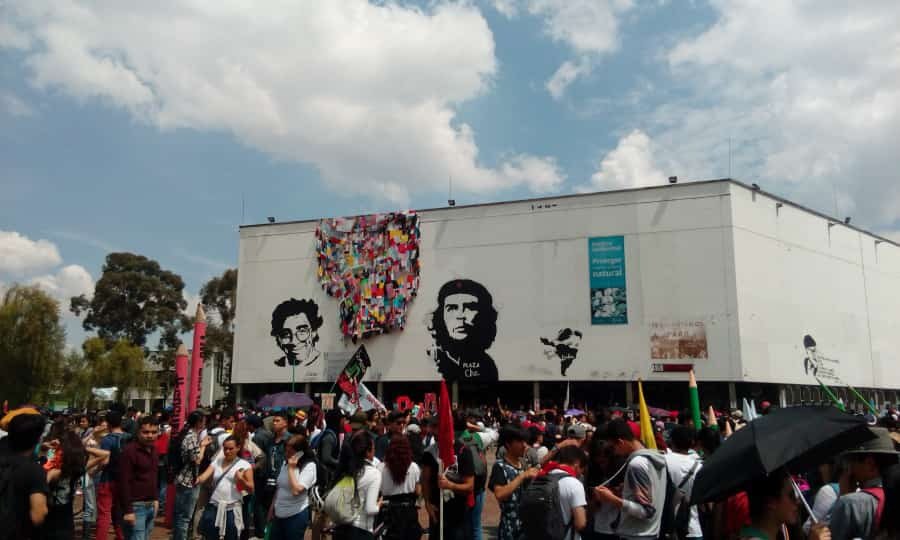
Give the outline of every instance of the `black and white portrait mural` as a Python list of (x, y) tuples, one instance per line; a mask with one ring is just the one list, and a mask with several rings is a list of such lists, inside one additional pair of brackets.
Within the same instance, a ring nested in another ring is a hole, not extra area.
[(554, 338), (541, 337), (540, 342), (545, 346), (544, 351), (545, 356), (550, 360), (559, 360), (561, 375), (566, 377), (566, 371), (573, 363), (577, 356), (583, 335), (581, 331), (568, 328), (562, 328)]
[(449, 381), (498, 381), (498, 372), (494, 360), (486, 353), (496, 338), (498, 313), (493, 305), (493, 297), (482, 284), (467, 279), (457, 279), (444, 284), (439, 291), (437, 309), (433, 312), (429, 326), (434, 343), (427, 353), (442, 376)]
[(277, 346), (283, 355), (273, 362), (279, 367), (292, 366), (310, 367), (317, 363), (321, 356), (321, 352), (316, 348), (319, 340), (318, 330), (323, 325), (323, 319), (319, 314), (318, 305), (312, 300), (300, 300), (292, 298), (279, 304), (272, 313), (271, 332)]

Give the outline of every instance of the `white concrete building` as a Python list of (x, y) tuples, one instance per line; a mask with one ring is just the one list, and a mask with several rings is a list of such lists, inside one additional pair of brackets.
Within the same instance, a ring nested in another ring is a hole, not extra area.
[[(451, 358), (460, 368), (457, 390), (464, 401), (491, 401), (498, 395), (527, 404), (536, 396), (561, 400), (567, 382), (574, 382), (573, 399), (598, 403), (630, 401), (633, 380), (644, 379), (649, 401), (677, 406), (684, 396), (685, 369), (692, 365), (701, 384), (701, 396), (732, 401), (744, 396), (784, 403), (822, 400), (812, 370), (850, 402), (849, 384), (872, 400), (896, 402), (900, 379), (900, 325), (894, 312), (900, 301), (900, 245), (734, 180), (716, 180), (628, 190), (419, 211), (421, 283), (408, 309), (405, 330), (363, 340), (373, 363), (364, 380), (386, 397), (432, 391), (441, 375), (428, 351), (435, 351), (432, 323), (442, 286), (479, 296), (468, 279), (484, 287), (496, 312), (496, 337), (487, 341), (478, 360)], [(319, 282), (315, 232), (318, 220), (245, 226), (241, 227), (235, 349), (232, 377), (244, 399), (291, 385), (291, 367), (275, 363), (284, 353), (273, 333), (273, 309), (290, 298), (314, 302), (323, 324), (307, 333), (314, 349), (309, 364), (294, 367), (293, 377), (303, 388), (327, 390), (356, 345), (341, 335), (338, 301), (326, 294)], [(484, 371), (491, 362), (497, 368), (497, 381), (464, 377), (469, 365)], [(803, 337), (812, 335), (817, 345), (810, 365)], [(443, 320), (449, 322), (448, 301), (443, 301)], [(473, 309), (485, 313), (485, 297)]]

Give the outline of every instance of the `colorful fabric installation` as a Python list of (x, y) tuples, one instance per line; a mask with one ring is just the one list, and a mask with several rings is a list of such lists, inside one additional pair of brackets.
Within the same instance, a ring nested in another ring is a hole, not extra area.
[(406, 322), (406, 309), (418, 292), (420, 267), (419, 254), (420, 231), (417, 213), (410, 211), (321, 220), (316, 232), (319, 280), (324, 290), (340, 302), (339, 316), (342, 334), (354, 340), (403, 329)]

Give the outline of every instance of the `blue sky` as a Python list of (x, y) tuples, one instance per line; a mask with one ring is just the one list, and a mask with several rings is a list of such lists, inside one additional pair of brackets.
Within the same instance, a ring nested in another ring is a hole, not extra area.
[[(401, 2), (283, 2), (231, 4), (200, 0), (146, 3), (16, 0), (0, 4), (0, 284), (35, 281), (62, 299), (91, 289), (109, 250), (143, 253), (183, 276), (189, 293), (235, 262), (243, 197), (246, 223), (356, 214), (369, 211), (440, 206), (445, 202), (451, 176), (459, 204), (657, 184), (673, 173), (686, 180), (729, 176), (728, 143), (732, 142), (732, 175), (827, 212), (854, 216), (854, 222), (887, 235), (897, 234), (900, 196), (894, 158), (900, 127), (900, 56), (897, 51), (899, 3), (873, 0), (849, 10), (840, 2), (569, 0), (509, 0)], [(70, 344), (82, 338), (70, 316)]]

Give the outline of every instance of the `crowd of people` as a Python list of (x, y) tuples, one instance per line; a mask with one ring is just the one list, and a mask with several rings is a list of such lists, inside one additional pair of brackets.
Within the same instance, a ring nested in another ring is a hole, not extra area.
[(262, 410), (246, 407), (192, 411), (176, 432), (166, 411), (145, 415), (123, 408), (77, 415), (49, 413), (25, 406), (7, 413), (0, 424), (0, 538), (74, 538), (79, 529), (85, 538), (146, 539), (168, 506), (173, 539), (303, 539), (308, 532), (312, 538), (409, 540), (414, 539), (482, 540), (485, 497), (495, 497), (500, 509), (498, 540), (585, 540), (670, 538), (766, 540), (785, 539), (900, 539), (900, 482), (898, 412), (890, 407), (870, 422), (875, 439), (810, 471), (777, 471), (746, 485), (744, 490), (721, 501), (690, 505), (692, 485), (704, 462), (717, 452), (725, 437), (743, 425), (740, 411), (709, 419), (698, 432), (684, 414), (655, 419), (655, 449), (645, 448), (632, 411), (612, 408), (570, 416), (558, 409), (512, 412), (502, 408), (454, 409), (451, 465), (440, 466), (437, 422), (430, 412), (368, 411), (348, 416), (338, 409)]

